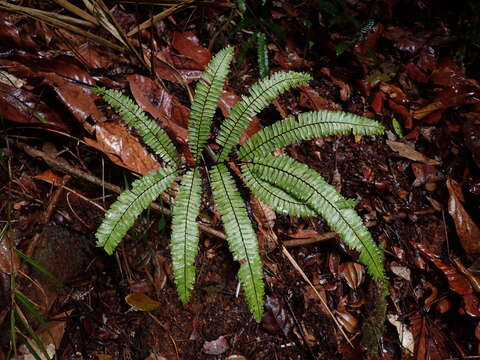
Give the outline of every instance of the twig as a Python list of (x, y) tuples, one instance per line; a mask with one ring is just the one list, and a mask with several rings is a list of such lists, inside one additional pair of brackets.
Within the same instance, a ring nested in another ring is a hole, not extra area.
[(316, 236), (311, 238), (303, 239), (287, 240), (282, 242), (283, 245), (287, 248), (295, 247), (300, 246), (314, 244), (314, 243), (326, 241), (335, 238), (338, 234), (334, 232), (327, 232), (329, 233), (320, 234)]
[(155, 15), (130, 31), (126, 36), (130, 37), (134, 35), (138, 32), (148, 28), (154, 24), (154, 23), (163, 19), (173, 14), (173, 13), (186, 7), (194, 1), (195, 0), (187, 0), (187, 1), (177, 4)]
[[(65, 160), (52, 157), (44, 152), (29, 146), (19, 141), (16, 141), (12, 144), (32, 157), (41, 159), (47, 163), (51, 167), (74, 177), (82, 179), (87, 181), (100, 187), (103, 187), (111, 191), (119, 194), (124, 190), (116, 185), (104, 181), (90, 174), (76, 168), (68, 164)], [(222, 240), (226, 240), (225, 234), (199, 222), (199, 227), (202, 231)], [(171, 215), (171, 210), (154, 203), (151, 204), (151, 209), (169, 216)]]
[(323, 306), (331, 317), (348, 343), (353, 347), (354, 347), (349, 338), (345, 332), (343, 328), (337, 319), (328, 306), (328, 305), (319, 293), (315, 287), (303, 271), (296, 261), (284, 246), (281, 246), (282, 252), (287, 258), (294, 267), (300, 274), (302, 277), (313, 290), (317, 296), (320, 300)]

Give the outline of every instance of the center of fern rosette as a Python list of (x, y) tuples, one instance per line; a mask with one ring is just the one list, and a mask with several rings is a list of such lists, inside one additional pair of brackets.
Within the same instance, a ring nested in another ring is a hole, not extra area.
[(264, 290), (262, 263), (257, 238), (241, 191), (248, 188), (251, 194), (278, 213), (298, 217), (322, 216), (346, 244), (360, 253), (360, 260), (374, 279), (386, 283), (382, 252), (354, 209), (355, 201), (343, 197), (314, 170), (288, 156), (275, 157), (272, 151), (295, 143), (320, 137), (342, 134), (367, 135), (383, 134), (384, 127), (374, 120), (342, 112), (322, 111), (310, 112), (280, 120), (264, 128), (251, 137), (232, 155), (250, 121), (281, 94), (310, 80), (309, 74), (290, 72), (277, 72), (251, 86), (246, 96), (231, 109), (230, 116), (221, 122), (218, 136), (214, 135), (217, 146), (216, 154), (206, 146), (211, 130), (216, 109), (234, 53), (233, 47), (226, 47), (213, 57), (197, 84), (188, 123), (188, 145), (191, 155), (184, 154), (188, 164), (180, 165), (180, 158), (172, 141), (158, 123), (148, 117), (133, 101), (117, 91), (98, 88), (94, 90), (119, 113), (126, 124), (135, 128), (144, 141), (165, 163), (165, 167), (146, 175), (132, 183), (131, 189), (124, 191), (111, 206), (96, 234), (97, 244), (111, 254), (144, 209), (148, 208), (176, 180), (180, 184), (172, 206), (171, 255), (176, 288), (181, 301), (186, 304), (192, 296), (195, 282), (195, 259), (198, 253), (199, 229), (197, 219), (201, 214), (202, 187), (209, 185), (226, 237), (229, 249), (239, 264), (238, 279), (242, 286), (246, 301), (254, 319), (258, 322), (263, 318)]

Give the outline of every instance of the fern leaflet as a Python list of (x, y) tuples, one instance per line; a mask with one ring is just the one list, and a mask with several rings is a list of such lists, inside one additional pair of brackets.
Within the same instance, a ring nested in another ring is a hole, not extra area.
[(230, 116), (222, 122), (217, 142), (223, 148), (218, 156), (220, 161), (225, 160), (234, 145), (238, 143), (242, 134), (245, 130), (253, 117), (265, 108), (276, 98), (281, 94), (290, 89), (305, 83), (312, 79), (310, 75), (302, 73), (292, 72), (278, 72), (262, 80), (251, 87), (249, 91), (249, 96), (243, 96), (241, 101), (236, 104), (231, 110)]
[(377, 280), (387, 280), (383, 268), (383, 253), (377, 246), (364, 224), (353, 208), (339, 208), (337, 204), (349, 204), (348, 200), (343, 197), (316, 172), (307, 166), (288, 157), (267, 155), (261, 158), (256, 158), (246, 165), (262, 179), (271, 183), (305, 202), (328, 222), (330, 227), (336, 232), (347, 245), (360, 252), (360, 261), (367, 266), (368, 272)]
[(201, 195), (201, 181), (200, 174), (198, 169), (194, 169), (185, 174), (182, 180), (180, 189), (176, 197), (174, 209), (173, 207), (171, 234), (171, 253), (173, 269), (177, 291), (182, 303), (186, 304), (189, 300), (191, 291), (195, 282), (195, 268), (194, 264), (195, 258), (198, 252), (199, 228), (196, 219), (200, 211)]
[(257, 32), (259, 33), (256, 33), (257, 45), (257, 49), (258, 65), (260, 76), (261, 78), (265, 78), (268, 74), (269, 70), (269, 64), (268, 49), (266, 43), (266, 37), (265, 33), (261, 32)]
[(315, 211), (305, 204), (305, 202), (297, 199), (280, 188), (273, 185), (266, 181), (262, 180), (252, 172), (248, 166), (242, 166), (242, 172), (244, 176), (243, 178), (246, 184), (255, 196), (257, 198), (262, 202), (272, 208), (275, 212), (296, 217), (312, 217), (317, 215)]
[(234, 51), (233, 47), (228, 46), (222, 50), (210, 61), (196, 87), (194, 99), (191, 109), (188, 125), (190, 150), (197, 161), (199, 161), (203, 148), (207, 140), (215, 111), (224, 85), (224, 81), (229, 69), (230, 64), (233, 57)]
[(322, 110), (320, 111), (303, 113), (295, 117), (291, 117), (278, 121), (272, 125), (264, 128), (252, 136), (240, 149), (238, 153), (239, 158), (246, 160), (266, 155), (278, 148), (287, 146), (295, 142), (333, 135), (352, 133), (356, 135), (365, 135), (382, 134), (385, 128), (376, 121), (348, 113)]
[(102, 98), (116, 110), (126, 124), (135, 128), (146, 144), (168, 164), (175, 164), (179, 161), (176, 149), (165, 130), (158, 125), (156, 121), (147, 116), (133, 100), (123, 94), (119, 91), (98, 87), (92, 89), (96, 94), (102, 96)]
[(111, 206), (105, 215), (103, 222), (96, 232), (97, 242), (97, 246), (104, 248), (107, 253), (111, 255), (129, 229), (133, 226), (135, 220), (140, 214), (145, 209), (164, 191), (166, 190), (177, 174), (177, 170), (160, 168), (155, 172), (148, 174), (133, 182), (131, 189), (123, 192)]
[(257, 238), (247, 213), (243, 199), (237, 189), (234, 181), (225, 165), (220, 164), (214, 166), (210, 172), (211, 186), (214, 200), (220, 214), (227, 238), (230, 250), (234, 256), (235, 260), (239, 260), (240, 266), (238, 276), (244, 290), (246, 299), (250, 309), (257, 323), (262, 319), (264, 300), (264, 289), (262, 265), (261, 259), (259, 254)]

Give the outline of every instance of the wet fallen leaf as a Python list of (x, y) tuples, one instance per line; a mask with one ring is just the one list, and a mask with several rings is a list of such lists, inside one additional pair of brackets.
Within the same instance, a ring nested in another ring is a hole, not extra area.
[(131, 293), (125, 297), (125, 301), (135, 310), (148, 312), (157, 309), (161, 304), (157, 301), (152, 299), (144, 293)]
[(444, 299), (439, 300), (436, 305), (436, 309), (439, 313), (443, 314), (447, 312), (451, 309), (452, 305), (451, 301), (447, 298), (442, 298)]
[[(156, 53), (157, 58), (154, 59), (154, 65), (156, 74), (159, 78), (177, 83), (181, 83), (185, 82), (189, 83), (198, 80), (202, 76), (203, 72), (202, 70), (190, 69), (176, 69), (173, 64), (174, 63), (173, 56), (169, 52), (165, 50), (161, 50)], [(199, 65), (197, 65), (198, 68), (203, 68)]]
[(472, 154), (473, 158), (478, 166), (480, 167), (480, 113), (476, 112), (473, 112), (462, 115), (466, 119), (462, 126), (463, 135), (464, 135), (465, 144)]
[(24, 123), (34, 123), (54, 126), (67, 132), (68, 126), (63, 123), (59, 114), (54, 110), (49, 107), (41, 100), (39, 96), (28, 91), (0, 83), (0, 103), (1, 115), (4, 119), (15, 122)]
[(172, 41), (172, 47), (176, 50), (181, 54), (193, 60), (199, 64), (203, 69), (207, 65), (210, 60), (212, 56), (209, 50), (205, 48), (200, 45), (197, 37), (191, 32), (180, 33), (174, 31)]
[(450, 196), (448, 202), (448, 211), (454, 220), (455, 226), (460, 242), (466, 253), (473, 256), (480, 255), (480, 230), (464, 208), (457, 194), (462, 191), (453, 179), (447, 179), (447, 186)]
[(448, 358), (450, 353), (446, 343), (447, 338), (443, 332), (434, 326), (429, 326), (429, 322), (425, 316), (419, 313), (415, 313), (410, 318), (411, 328), (414, 340), (415, 340), (415, 359), (420, 360), (444, 360)]
[(382, 91), (389, 96), (392, 100), (398, 104), (406, 103), (409, 101), (408, 100), (403, 90), (396, 86), (385, 82), (381, 82), (379, 87), (380, 87), (381, 92)]
[(429, 282), (423, 279), (422, 278), (421, 283), (424, 288), (430, 289), (431, 293), (430, 294), (424, 301), (424, 307), (425, 311), (429, 312), (432, 305), (433, 305), (436, 300), (438, 296), (438, 289)]
[(129, 83), (133, 95), (138, 105), (156, 119), (166, 118), (170, 117), (172, 109), (172, 96), (166, 90), (162, 88), (155, 82), (149, 78), (138, 74), (133, 74), (126, 77)]
[(274, 334), (280, 331), (287, 337), (294, 325), (293, 320), (291, 316), (285, 309), (283, 302), (277, 297), (272, 295), (273, 296), (267, 296), (266, 299), (265, 307), (267, 311), (264, 316), (262, 322), (262, 326), (267, 329)]
[(431, 103), (415, 111), (414, 111), (413, 115), (416, 119), (420, 120), (424, 118), (434, 112), (437, 112), (438, 110), (442, 110), (446, 108), (444, 104), (440, 101), (435, 101)]
[(78, 47), (77, 53), (81, 58), (82, 62), (91, 69), (105, 69), (115, 64), (118, 64), (121, 60), (118, 55), (114, 53), (114, 51), (108, 48), (102, 48), (97, 45), (90, 42), (86, 42)]
[(384, 100), (385, 100), (385, 96), (383, 92), (379, 91), (378, 90), (375, 94), (371, 105), (373, 110), (377, 113), (382, 113)]
[(232, 92), (227, 91), (223, 89), (218, 105), (224, 117), (228, 117), (230, 113), (231, 108), (238, 102), (241, 100), (241, 97)]
[(60, 176), (56, 174), (50, 169), (32, 177), (36, 179), (42, 180), (49, 183), (54, 185), (55, 186), (61, 186), (63, 183), (63, 178)]
[(420, 83), (427, 83), (428, 81), (428, 76), (414, 64), (412, 63), (408, 63), (405, 67), (406, 70), (409, 77), (413, 80)]
[(415, 176), (415, 180), (411, 186), (417, 187), (423, 185), (427, 183), (433, 183), (444, 179), (443, 174), (433, 166), (421, 163), (412, 163), (411, 166), (413, 172)]
[(410, 243), (416, 248), (430, 260), (439, 270), (443, 272), (447, 279), (450, 289), (461, 295), (465, 295), (473, 293), (473, 289), (469, 281), (463, 274), (459, 273), (456, 269), (441, 262), (438, 255), (434, 254), (430, 251), (423, 245), (415, 242)]
[(149, 78), (136, 74), (127, 76), (127, 77), (132, 93), (137, 103), (142, 109), (150, 114), (154, 118), (160, 121), (164, 130), (165, 128), (174, 139), (181, 139), (186, 142), (187, 136), (187, 129), (183, 125), (184, 119), (173, 116), (178, 114), (177, 111), (177, 106), (175, 113), (173, 110), (174, 101), (173, 96), (169, 94), (166, 90), (162, 88), (155, 82)]
[(211, 341), (205, 341), (202, 347), (202, 352), (209, 355), (220, 355), (224, 353), (229, 349), (229, 345), (225, 337), (221, 336), (215, 340)]
[(405, 107), (405, 106), (398, 104), (394, 101), (390, 99), (389, 99), (388, 103), (390, 108), (391, 109), (397, 114), (399, 115), (402, 121), (402, 124), (405, 128), (410, 129), (413, 127), (413, 119), (412, 121), (413, 116), (410, 110)]
[(460, 272), (466, 276), (469, 280), (474, 289), (477, 293), (480, 293), (480, 277), (465, 267), (461, 261), (459, 257), (453, 257), (452, 261)]
[(95, 103), (97, 96), (91, 91), (90, 87), (68, 81), (56, 74), (50, 73), (44, 73), (45, 80), (56, 90), (58, 96), (69, 109), (78, 121), (82, 124), (90, 117), (96, 122), (101, 122), (105, 120), (105, 118), (98, 108)]
[(85, 138), (85, 142), (103, 152), (116, 164), (141, 174), (145, 174), (160, 167), (160, 165), (146, 150), (133, 135), (132, 136), (123, 125), (116, 123), (107, 122), (95, 125), (96, 142), (89, 138)]
[(468, 294), (463, 296), (464, 305), (464, 309), (466, 313), (470, 316), (475, 317), (480, 317), (480, 303), (478, 299), (477, 295), (472, 294)]
[(287, 235), (291, 238), (298, 239), (305, 239), (314, 237), (319, 235), (319, 232), (315, 230), (311, 229), (300, 229), (294, 233), (290, 233)]
[(416, 161), (430, 165), (438, 165), (441, 163), (440, 161), (428, 158), (424, 155), (417, 151), (411, 146), (405, 143), (390, 140), (386, 140), (386, 142), (393, 151), (397, 152), (400, 156), (411, 160)]
[(359, 326), (359, 322), (357, 318), (350, 313), (346, 311), (339, 311), (335, 310), (336, 317), (338, 321), (346, 331), (350, 333), (354, 333), (358, 330)]
[(312, 63), (299, 56), (296, 47), (291, 39), (289, 39), (286, 45), (283, 50), (275, 49), (274, 60), (284, 70), (295, 70), (304, 69), (305, 67), (309, 67)]

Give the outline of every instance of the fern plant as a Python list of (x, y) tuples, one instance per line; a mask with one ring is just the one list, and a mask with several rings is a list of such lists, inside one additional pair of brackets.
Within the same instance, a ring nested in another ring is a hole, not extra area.
[(343, 112), (317, 111), (286, 118), (260, 130), (235, 151), (241, 136), (253, 117), (269, 105), (276, 97), (292, 88), (307, 83), (311, 78), (308, 74), (293, 72), (278, 72), (257, 82), (232, 109), (229, 117), (223, 120), (216, 141), (220, 149), (218, 153), (208, 152), (212, 160), (207, 163), (203, 156), (209, 140), (211, 125), (234, 52), (233, 47), (226, 47), (213, 57), (197, 85), (189, 119), (189, 134), (188, 143), (196, 164), (186, 164), (176, 152), (174, 145), (165, 132), (156, 122), (146, 116), (134, 102), (117, 91), (98, 87), (94, 90), (121, 115), (125, 123), (136, 129), (145, 142), (163, 161), (163, 167), (133, 182), (131, 189), (124, 191), (110, 208), (96, 234), (98, 244), (111, 254), (141, 213), (176, 179), (181, 179), (172, 212), (171, 256), (177, 292), (183, 304), (188, 302), (195, 282), (195, 259), (198, 250), (199, 230), (196, 219), (201, 213), (202, 183), (209, 183), (217, 209), (224, 227), (229, 248), (239, 266), (238, 275), (249, 307), (256, 321), (260, 321), (263, 313), (264, 291), (262, 264), (255, 231), (233, 175), (233, 169), (240, 170), (241, 179), (255, 197), (279, 213), (299, 217), (322, 216), (346, 244), (360, 253), (360, 258), (374, 279), (384, 281), (383, 255), (354, 209), (356, 202), (341, 195), (316, 172), (305, 165), (289, 157), (272, 155), (273, 150), (304, 140), (339, 134), (371, 135), (384, 133), (384, 126), (372, 120)]

